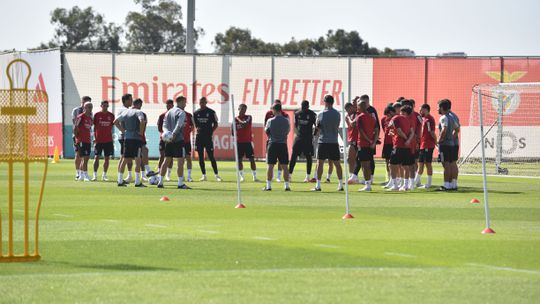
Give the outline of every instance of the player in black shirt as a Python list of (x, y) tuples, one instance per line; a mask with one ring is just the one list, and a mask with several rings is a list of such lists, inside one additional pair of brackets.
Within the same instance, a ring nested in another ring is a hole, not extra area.
[(307, 173), (304, 182), (309, 182), (312, 166), (312, 157), (314, 152), (313, 145), (313, 132), (315, 123), (317, 118), (316, 113), (309, 109), (309, 101), (305, 100), (301, 104), (301, 109), (295, 112), (294, 124), (295, 138), (292, 150), (291, 160), (289, 166), (289, 173), (292, 174), (298, 157), (303, 153), (306, 158)]
[(195, 127), (197, 131), (195, 142), (196, 149), (198, 154), (199, 162), (202, 174), (200, 181), (207, 181), (204, 156), (205, 149), (211, 163), (216, 179), (218, 182), (222, 181), (218, 174), (217, 163), (214, 156), (213, 133), (218, 128), (218, 119), (215, 111), (207, 107), (207, 101), (206, 97), (202, 97), (199, 102), (200, 108), (194, 112), (193, 117), (195, 123)]

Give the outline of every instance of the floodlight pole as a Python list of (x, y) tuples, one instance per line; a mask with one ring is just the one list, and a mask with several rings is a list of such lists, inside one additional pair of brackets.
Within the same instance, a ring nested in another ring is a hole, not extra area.
[(343, 152), (344, 158), (343, 175), (345, 183), (344, 182), (345, 192), (345, 200), (346, 214), (341, 218), (346, 219), (354, 218), (353, 217), (350, 212), (349, 200), (348, 181), (349, 176), (348, 175), (348, 150), (347, 143), (348, 145), (347, 136), (345, 108), (344, 103), (345, 105), (345, 95), (342, 91), (341, 96), (341, 113), (342, 129), (343, 147), (344, 151)]
[(186, 48), (186, 53), (190, 54), (194, 53), (195, 39), (194, 31), (195, 11), (195, 0), (188, 0), (187, 9), (187, 27)]
[(478, 96), (479, 112), (480, 136), (482, 140), (481, 144), (482, 160), (482, 166), (483, 184), (484, 198), (484, 202), (486, 221), (486, 228), (482, 232), (483, 234), (490, 233), (495, 233), (490, 227), (490, 218), (488, 200), (488, 195), (486, 175), (486, 169), (485, 148), (485, 144), (483, 139), (484, 137), (483, 119), (482, 98), (482, 93), (480, 88), (478, 88)]

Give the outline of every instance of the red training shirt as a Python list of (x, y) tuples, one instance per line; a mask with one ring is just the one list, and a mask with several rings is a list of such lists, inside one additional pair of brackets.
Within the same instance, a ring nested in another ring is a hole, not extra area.
[[(347, 135), (348, 139), (347, 139), (349, 143), (356, 143), (358, 140), (358, 127), (353, 127), (352, 124), (349, 123), (349, 120), (346, 120), (347, 124)], [(351, 121), (356, 121), (356, 119), (358, 115), (356, 112), (352, 114), (348, 114), (347, 117), (350, 118)]]
[(408, 118), (404, 116), (400, 115), (396, 115), (390, 120), (389, 127), (393, 129), (392, 130), (393, 134), (392, 139), (393, 146), (396, 148), (409, 148), (405, 143), (406, 139), (404, 139), (398, 134), (397, 129), (401, 129), (403, 133), (407, 136), (409, 136), (410, 132), (410, 122)]
[(86, 143), (90, 144), (91, 142), (91, 131), (93, 124), (92, 118), (84, 113), (80, 113), (77, 117), (75, 125), (78, 130), (78, 134), (76, 138), (76, 142), (79, 143)]
[(108, 143), (113, 141), (112, 135), (113, 123), (115, 116), (110, 112), (106, 112), (100, 111), (95, 114), (93, 120), (95, 136), (95, 143)]
[(390, 120), (387, 116), (384, 116), (381, 120), (381, 125), (384, 132), (384, 135), (383, 144), (392, 144), (392, 139), (391, 128), (389, 128), (389, 124)]
[(186, 111), (185, 112), (186, 116), (185, 121), (183, 132), (184, 143), (185, 142), (191, 142), (191, 133), (193, 130), (193, 118), (192, 114)]
[(357, 128), (358, 132), (358, 139), (357, 143), (360, 148), (369, 148), (372, 143), (365, 139), (361, 134), (359, 130), (363, 130), (366, 135), (373, 141), (374, 130), (376, 125), (376, 120), (370, 113), (364, 112), (366, 113), (361, 113), (357, 116), (356, 121)]
[(160, 138), (163, 131), (163, 127), (165, 116), (168, 111), (166, 111), (161, 114), (160, 115), (158, 119), (157, 124), (158, 130), (160, 134)]
[(421, 131), (420, 148), (421, 149), (434, 149), (435, 147), (435, 140), (431, 135), (431, 131), (435, 131), (435, 122), (434, 118), (430, 115), (428, 114), (427, 116), (423, 118)]
[[(237, 140), (238, 143), (251, 143), (252, 141), (252, 116), (250, 115), (246, 115), (242, 117), (239, 116), (236, 118)], [(240, 124), (239, 120), (240, 121), (244, 121), (247, 123), (243, 124)]]

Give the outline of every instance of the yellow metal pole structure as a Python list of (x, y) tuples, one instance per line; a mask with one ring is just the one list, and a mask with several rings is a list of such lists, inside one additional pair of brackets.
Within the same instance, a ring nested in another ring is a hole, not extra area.
[[(6, 154), (0, 155), (0, 162), (8, 162), (8, 200), (7, 204), (8, 222), (8, 244), (7, 255), (4, 255), (3, 247), (2, 218), (0, 212), (0, 262), (17, 262), (36, 261), (40, 259), (39, 250), (39, 217), (44, 190), (48, 167), (48, 149), (47, 144), (43, 147), (28, 143), (33, 135), (48, 137), (48, 97), (47, 92), (28, 90), (28, 84), (31, 73), (31, 67), (27, 62), (21, 59), (16, 59), (8, 64), (6, 71), (10, 85), (10, 90), (0, 90), (0, 102), (6, 101), (8, 105), (0, 103), (0, 119), (4, 118), (8, 125), (8, 132), (9, 139), (4, 141), (3, 145), (7, 145)], [(23, 206), (24, 210), (24, 239), (22, 256), (16, 252), (14, 246), (14, 166), (18, 162), (24, 166)], [(35, 239), (34, 252), (30, 255), (30, 165), (34, 162), (45, 164), (35, 214)], [(24, 88), (14, 88), (14, 82), (10, 72), (11, 67), (16, 63), (20, 63), (26, 66), (29, 74), (24, 78)], [(32, 96), (37, 103), (35, 106), (28, 103)], [(30, 120), (33, 125), (29, 125), (30, 116), (36, 117)]]

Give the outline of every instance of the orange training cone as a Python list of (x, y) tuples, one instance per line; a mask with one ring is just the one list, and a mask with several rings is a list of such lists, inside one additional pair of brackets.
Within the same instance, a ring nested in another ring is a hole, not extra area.
[(469, 202), (473, 204), (480, 203), (480, 201), (478, 199), (474, 198)]
[(235, 207), (235, 208), (240, 209), (246, 208), (246, 206), (244, 204), (240, 203), (238, 203)]
[(352, 219), (354, 218), (352, 214), (348, 213), (346, 214), (341, 218), (344, 219)]
[(489, 228), (485, 228), (482, 232), (482, 234), (495, 234), (495, 231), (492, 229), (488, 227)]
[(170, 199), (166, 196), (164, 196), (160, 198), (160, 201), (170, 201)]

